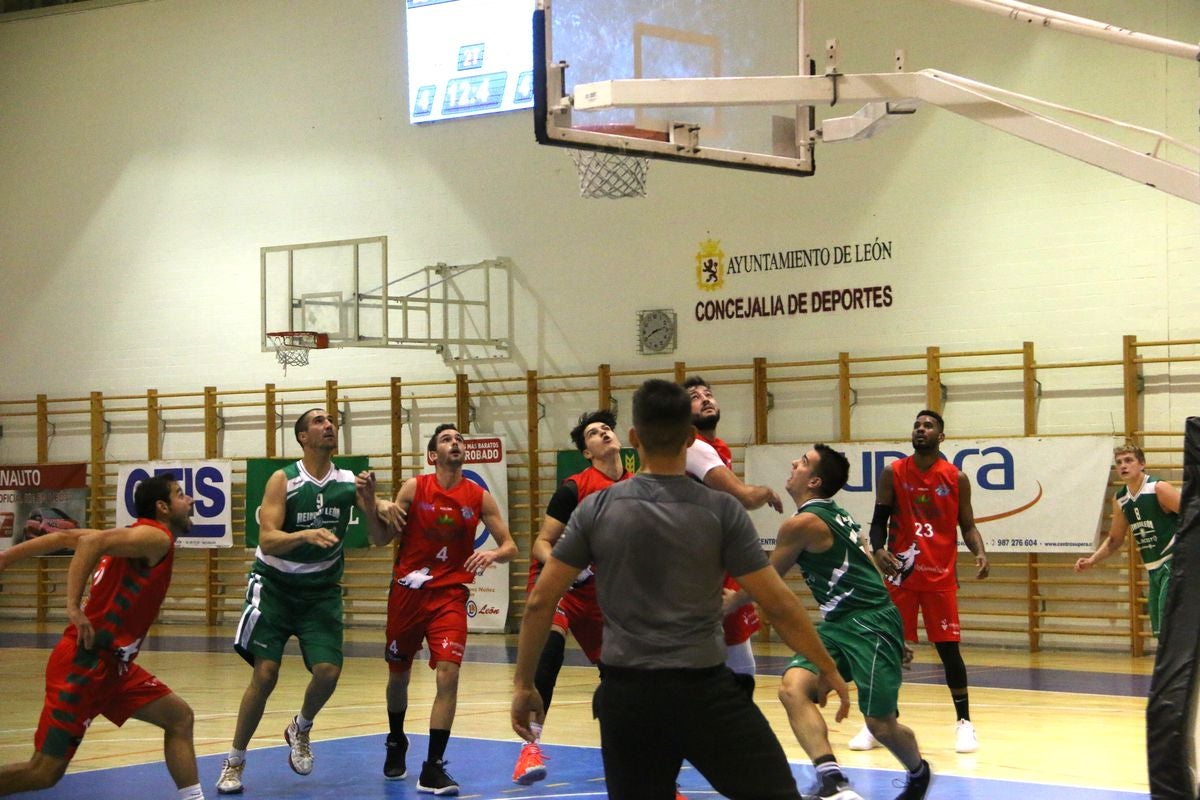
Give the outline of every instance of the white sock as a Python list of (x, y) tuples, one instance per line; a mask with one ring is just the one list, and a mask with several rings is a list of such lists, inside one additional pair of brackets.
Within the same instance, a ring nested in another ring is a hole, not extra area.
[(534, 723), (530, 722), (530, 728), (535, 737), (534, 744), (539, 744), (543, 728), (543, 724)]
[(231, 747), (228, 757), (229, 761), (234, 765), (245, 762), (246, 750), (233, 748)]
[(204, 795), (200, 784), (198, 783), (188, 787), (177, 789), (177, 796), (178, 800), (204, 800)]
[(298, 730), (305, 731), (310, 730), (314, 722), (303, 717), (302, 713), (298, 713), (295, 717), (295, 722)]

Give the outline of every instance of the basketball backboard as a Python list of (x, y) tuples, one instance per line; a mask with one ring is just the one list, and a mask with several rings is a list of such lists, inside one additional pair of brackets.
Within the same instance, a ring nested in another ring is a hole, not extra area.
[[(812, 115), (809, 107), (792, 104), (713, 104), (676, 107), (610, 108), (585, 112), (575, 107), (575, 86), (628, 78), (734, 78), (812, 74), (802, 47), (803, 1), (777, 0), (538, 0), (533, 24), (534, 50), (535, 126), (539, 143), (802, 175), (812, 173)], [(658, 133), (653, 136), (630, 134), (630, 130)]]

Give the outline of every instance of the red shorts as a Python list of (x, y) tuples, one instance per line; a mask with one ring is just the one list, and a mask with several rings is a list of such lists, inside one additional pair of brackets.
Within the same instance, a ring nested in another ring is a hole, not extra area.
[(420, 651), (423, 641), (427, 641), (430, 649), (429, 667), (433, 668), (441, 661), (461, 664), (464, 653), (467, 635), (467, 620), (466, 607), (469, 596), (469, 588), (460, 584), (436, 588), (409, 589), (393, 582), (389, 596), (386, 632), (387, 641), (385, 657), (392, 672), (404, 672), (411, 669), (413, 656)]
[(957, 642), (961, 639), (956, 590), (936, 592), (910, 590), (888, 584), (888, 588), (894, 603), (899, 610), (903, 623), (905, 640), (917, 642), (917, 612), (919, 607), (924, 621), (928, 642)]
[[(730, 646), (740, 644), (748, 640), (757, 631), (762, 627), (761, 621), (753, 604), (746, 604), (724, 618), (723, 624), (725, 645)], [(726, 574), (724, 588), (737, 591), (740, 587), (731, 576)]]
[(595, 596), (594, 584), (583, 587), (591, 591), (570, 590), (561, 598), (555, 610), (553, 624), (565, 630), (569, 630), (591, 663), (596, 663), (600, 660), (603, 626), (603, 616)]
[(51, 653), (46, 670), (46, 697), (35, 735), (35, 750), (49, 756), (71, 760), (92, 720), (101, 714), (119, 727), (141, 708), (160, 698), (171, 694), (171, 689), (135, 663), (119, 661), (110, 651), (80, 651), (74, 634), (64, 637)]

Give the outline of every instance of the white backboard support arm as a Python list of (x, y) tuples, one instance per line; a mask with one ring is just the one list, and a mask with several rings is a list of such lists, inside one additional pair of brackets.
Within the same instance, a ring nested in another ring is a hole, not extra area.
[[(573, 108), (579, 111), (594, 109), (653, 107), (700, 107), (765, 104), (830, 105), (837, 103), (889, 103), (895, 111), (909, 112), (919, 103), (927, 103), (1175, 196), (1200, 204), (1200, 171), (1160, 157), (1163, 142), (1190, 151), (1195, 164), (1195, 149), (1160, 133), (1142, 130), (1156, 140), (1146, 152), (1080, 129), (990, 95), (988, 90), (1003, 91), (941, 71), (927, 69), (910, 73), (876, 73), (816, 76), (780, 76), (723, 78), (623, 79), (576, 85)], [(822, 136), (825, 141), (854, 137), (850, 135)]]

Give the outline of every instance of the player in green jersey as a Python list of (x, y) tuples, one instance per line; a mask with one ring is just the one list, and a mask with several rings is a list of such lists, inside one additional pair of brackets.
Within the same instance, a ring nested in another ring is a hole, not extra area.
[(1074, 570), (1081, 572), (1095, 565), (1120, 549), (1127, 534), (1131, 531), (1149, 577), (1147, 602), (1152, 630), (1155, 636), (1159, 635), (1166, 598), (1180, 504), (1180, 489), (1167, 482), (1146, 474), (1144, 453), (1137, 445), (1128, 444), (1114, 448), (1114, 463), (1118, 476), (1124, 484), (1115, 494), (1112, 505), (1112, 521), (1107, 535), (1093, 554), (1076, 562)]
[[(770, 562), (782, 577), (798, 563), (824, 620), (817, 627), (819, 636), (836, 663), (842, 678), (856, 682), (860, 707), (871, 733), (898, 758), (908, 771), (906, 784), (896, 800), (919, 800), (924, 797), (932, 777), (928, 763), (922, 757), (913, 731), (898, 722), (898, 697), (904, 653), (903, 623), (879, 572), (862, 547), (859, 524), (831, 499), (846, 483), (850, 467), (844, 454), (818, 443), (793, 463), (786, 487), (798, 511), (782, 524)], [(793, 731), (817, 770), (818, 782), (808, 795), (828, 800), (861, 800), (841, 770), (829, 742), (827, 726), (814, 700), (819, 679), (814, 665), (798, 654), (785, 671), (779, 692)], [(738, 593), (727, 596), (725, 609), (737, 608)]]
[(296, 773), (307, 776), (314, 767), (309, 735), (313, 719), (333, 694), (342, 669), (343, 609), (340, 583), (344, 568), (343, 542), (356, 506), (376, 512), (374, 475), (366, 471), (357, 476), (335, 466), (331, 458), (337, 446), (337, 425), (323, 407), (304, 411), (295, 424), (295, 435), (303, 450), (303, 458), (273, 473), (266, 484), (259, 514), (260, 540), (249, 575), (243, 613), (235, 635), (234, 649), (254, 667), (251, 680), (241, 700), (232, 746), (216, 785), (219, 794), (241, 793), (246, 751), (276, 684), (285, 643), (295, 635), (311, 677), (301, 708), (283, 733), (289, 748), (289, 764)]

